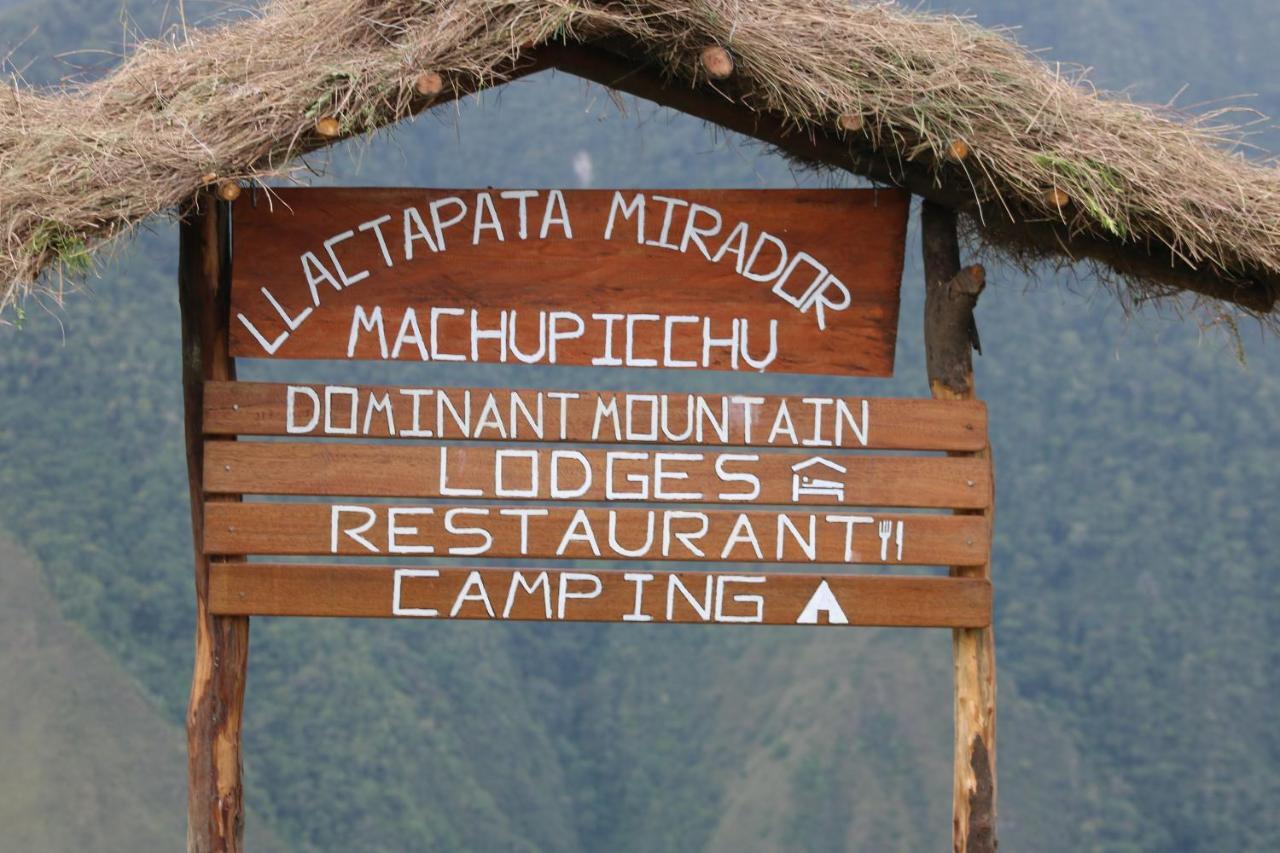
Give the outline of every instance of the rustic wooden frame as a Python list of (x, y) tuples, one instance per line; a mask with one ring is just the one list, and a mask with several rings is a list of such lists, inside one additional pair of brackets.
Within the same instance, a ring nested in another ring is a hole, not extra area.
[[(954, 705), (953, 848), (956, 853), (994, 853), (996, 846), (996, 788), (995, 739), (996, 697), (993, 626), (953, 629)], [(981, 266), (962, 269), (955, 211), (926, 200), (921, 208), (921, 228), (926, 292), (924, 326), (927, 369), (932, 395), (939, 399), (975, 399), (972, 353), (979, 345), (973, 311), (985, 281)], [(982, 566), (953, 566), (951, 576), (991, 579), (990, 557)], [(993, 523), (994, 499), (983, 512)], [(972, 455), (990, 458), (989, 447)]]
[[(195, 553), (196, 624), (194, 673), (188, 712), (188, 850), (203, 853), (237, 853), (243, 849), (243, 803), (241, 773), (241, 723), (248, 655), (249, 617), (210, 614), (209, 581), (211, 563), (236, 557), (206, 556), (204, 544), (204, 382), (235, 380), (235, 363), (228, 353), (230, 206), (203, 192), (188, 203), (180, 224), (179, 292), (182, 315), (184, 412)], [(961, 271), (956, 209), (966, 209), (972, 200), (945, 197), (936, 182), (907, 164), (899, 174), (891, 174), (834, 129), (829, 133), (802, 132), (777, 117), (758, 112), (734, 96), (730, 83), (711, 90), (676, 88), (646, 66), (632, 64), (607, 46), (545, 47), (517, 61), (500, 83), (553, 67), (690, 114), (776, 146), (786, 154), (908, 188), (926, 199), (922, 212), (926, 290), (925, 323), (927, 367), (933, 396), (942, 399), (974, 398), (971, 352), (978, 342), (972, 312), (981, 288), (980, 270)], [(957, 853), (987, 853), (996, 849), (995, 672), (993, 629), (989, 626), (953, 630), (955, 685), (955, 750), (953, 804), (953, 850)], [(1183, 283), (1189, 290), (1248, 304), (1239, 292), (1188, 270)], [(1126, 272), (1141, 274), (1131, 258), (1116, 258), (1109, 247), (1074, 243), (1082, 256), (1106, 261)], [(953, 576), (990, 579), (990, 562), (952, 569)], [(1041, 227), (1045, 241), (1061, 238), (1050, 223)], [(466, 96), (471, 89), (446, 90), (445, 99)], [(234, 440), (234, 436), (209, 436), (207, 440)], [(419, 109), (441, 100), (424, 98)], [(989, 448), (972, 455), (989, 456)]]

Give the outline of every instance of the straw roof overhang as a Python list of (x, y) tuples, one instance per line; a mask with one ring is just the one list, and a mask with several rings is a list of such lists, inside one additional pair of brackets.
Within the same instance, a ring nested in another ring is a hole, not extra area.
[[(15, 87), (0, 103), (0, 294), (6, 304), (49, 281), (48, 271), (78, 267), (93, 247), (219, 182), (280, 175), (298, 156), (467, 94), (553, 67), (662, 103), (767, 142), (796, 160), (853, 172), (959, 210), (981, 243), (1023, 261), (1089, 262), (1129, 300), (1186, 292), (1271, 318), (1280, 289), (1280, 169), (1231, 151), (1229, 133), (1211, 123), (1100, 96), (1077, 80), (1067, 79), (1002, 36), (961, 19), (903, 11), (895, 5), (818, 0), (522, 0), (273, 0), (256, 17), (193, 31), (182, 43), (146, 42), (112, 75), (84, 87), (48, 94)], [(726, 78), (709, 72), (701, 56), (709, 45), (727, 49), (735, 67)], [(443, 85), (440, 91), (421, 85), (425, 75)]]
[(897, 145), (887, 150), (865, 135), (843, 132), (838, 115), (830, 127), (798, 126), (783, 115), (753, 110), (737, 85), (719, 80), (715, 87), (721, 98), (708, 98), (699, 90), (671, 86), (661, 67), (642, 61), (642, 50), (614, 45), (581, 45), (548, 49), (542, 57), (534, 60), (711, 121), (723, 127), (770, 144), (793, 159), (817, 166), (843, 169), (884, 185), (898, 186), (967, 215), (967, 224), (980, 240), (1025, 264), (1049, 258), (1063, 263), (1090, 262), (1110, 281), (1131, 285), (1137, 298), (1148, 298), (1185, 291), (1265, 314), (1273, 309), (1280, 290), (1280, 276), (1274, 271), (1242, 264), (1232, 271), (1209, 263), (1193, 264), (1165, 242), (1150, 236), (1122, 237), (1073, 220), (1070, 197), (1062, 208), (1044, 198), (1057, 184), (1032, 198), (1000, 194), (994, 185), (983, 192), (968, 165), (950, 156), (904, 160)]

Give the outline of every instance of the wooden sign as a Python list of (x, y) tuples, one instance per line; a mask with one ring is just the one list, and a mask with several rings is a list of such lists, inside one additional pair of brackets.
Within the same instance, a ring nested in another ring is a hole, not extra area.
[[(215, 562), (210, 576), (210, 607), (226, 614), (729, 624), (974, 627), (990, 623), (990, 584), (984, 579), (861, 576), (841, 573), (840, 566), (980, 566), (989, 559), (989, 518), (918, 510), (987, 509), (992, 492), (984, 406), (974, 401), (354, 386), (219, 382), (206, 387), (204, 421), (209, 434), (288, 439), (211, 441), (205, 446), (204, 488), (211, 495), (278, 495), (312, 499), (302, 503), (211, 501), (205, 504), (203, 549)], [(495, 558), (518, 561), (521, 569), (246, 563), (235, 558), (245, 555), (381, 558)], [(822, 576), (750, 570), (670, 571), (662, 563), (822, 565), (836, 570)], [(528, 567), (547, 560), (636, 562), (633, 571)], [(428, 503), (385, 503), (384, 498), (426, 499)]]
[[(990, 623), (990, 584), (984, 579), (858, 576), (839, 570), (851, 566), (981, 566), (989, 559), (991, 484), (984, 405), (972, 401), (330, 385), (221, 382), (206, 385), (204, 424), (211, 437), (261, 436), (258, 440), (209, 440), (204, 449), (203, 551), (211, 558), (210, 608), (226, 615), (329, 615), (514, 620), (972, 627)], [(548, 560), (635, 562), (634, 570), (531, 568), (512, 569), (243, 562), (243, 555), (382, 558), (499, 558), (530, 566)], [(819, 575), (750, 570), (671, 571), (664, 564), (822, 565), (832, 571)], [(221, 500), (244, 495), (303, 497), (303, 502)]]
[(242, 196), (234, 205), (230, 355), (257, 358), (356, 359), (702, 369), (888, 376), (892, 373), (909, 196), (897, 190), (426, 190), (344, 189), (279, 189)]
[(579, 621), (662, 624), (944, 627), (980, 627), (990, 623), (990, 583), (984, 579), (780, 574), (734, 571), (632, 571), (364, 566), (238, 563), (222, 566), (210, 585), (211, 605), (218, 613), (252, 615), (400, 617), (506, 621)]
[[(269, 383), (220, 380), (203, 388), (203, 552), (210, 560), (210, 607), (214, 613), (775, 624), (974, 626), (989, 620), (990, 590), (985, 580), (847, 575), (842, 566), (980, 566), (989, 559), (991, 483), (985, 406), (978, 402), (825, 396)], [(328, 190), (261, 191), (235, 202), (228, 341), (232, 357), (356, 359), (890, 375), (892, 369), (908, 197), (895, 191)], [(515, 561), (520, 569), (244, 562), (249, 557), (482, 558)], [(634, 563), (633, 571), (523, 567), (554, 560)], [(728, 565), (823, 566), (826, 575), (720, 569)], [(707, 564), (707, 572), (668, 567)], [(523, 596), (530, 584), (547, 598)]]
[(988, 522), (983, 517), (915, 513), (677, 509), (575, 507), (562, 504), (527, 506), (522, 505), (388, 504), (351, 502), (335, 503), (212, 503), (206, 508), (204, 549), (210, 555), (264, 554), (383, 557), (430, 556), (587, 560), (706, 561), (855, 565), (980, 565), (986, 561), (989, 548)]
[(785, 448), (950, 451), (976, 452), (986, 447), (987, 413), (983, 402), (839, 397), (823, 396), (732, 395), (386, 386), (354, 386), (212, 381), (205, 389), (204, 431), (210, 435), (230, 435), (436, 439), (482, 441), (679, 444)]
[(433, 447), (238, 441), (210, 445), (205, 455), (205, 486), (210, 493), (330, 496), (355, 494), (382, 497), (493, 500), (576, 500), (595, 501), (876, 506), (980, 509), (988, 504), (990, 489), (989, 467), (984, 461), (964, 458), (866, 455), (843, 456), (774, 451), (744, 453), (649, 450), (587, 450), (441, 445)]
[(490, 189), (258, 189), (227, 205), (202, 196), (184, 213), (180, 234), (183, 377), (196, 570), (196, 661), (188, 716), (191, 849), (239, 850), (242, 821), (240, 734), (250, 615), (639, 624), (932, 627), (953, 629), (956, 734), (953, 847), (994, 850), (994, 670), (990, 568), (993, 481), (986, 408), (973, 398), (971, 346), (980, 267), (961, 271), (954, 215), (927, 203), (921, 208), (926, 278), (926, 345), (932, 401), (840, 396), (434, 387), (236, 381), (236, 358), (402, 361), (892, 376), (909, 196), (898, 190), (502, 190)]

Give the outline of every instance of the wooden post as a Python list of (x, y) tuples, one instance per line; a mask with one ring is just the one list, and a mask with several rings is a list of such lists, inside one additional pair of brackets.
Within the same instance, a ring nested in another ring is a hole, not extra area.
[[(954, 727), (955, 731), (953, 806), (953, 850), (957, 853), (989, 853), (997, 848), (996, 821), (997, 788), (995, 739), (996, 695), (993, 628), (953, 629), (953, 655), (955, 679)], [(961, 268), (955, 211), (926, 200), (921, 207), (922, 239), (926, 292), (924, 323), (927, 368), (932, 395), (940, 399), (970, 399), (974, 397), (972, 351), (980, 348), (972, 312), (986, 280), (980, 266)], [(984, 566), (951, 568), (952, 576), (990, 578), (990, 560)], [(994, 509), (984, 511), (991, 523)], [(989, 448), (976, 455), (990, 456)]]
[(203, 555), (203, 394), (205, 381), (235, 379), (234, 360), (228, 355), (229, 291), (229, 206), (205, 191), (190, 201), (180, 224), (179, 297), (181, 312), (185, 430), (195, 563), (196, 618), (194, 672), (187, 714), (188, 756), (188, 853), (237, 853), (242, 849), (243, 807), (241, 776), (241, 723), (248, 649), (248, 617), (211, 616), (207, 607), (211, 559)]

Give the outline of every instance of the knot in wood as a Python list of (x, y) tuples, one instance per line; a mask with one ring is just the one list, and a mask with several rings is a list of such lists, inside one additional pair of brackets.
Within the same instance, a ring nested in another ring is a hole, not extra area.
[(976, 304), (977, 299), (985, 287), (985, 270), (982, 265), (974, 264), (961, 269), (946, 285), (947, 293), (951, 298), (959, 298), (966, 297)]
[(414, 88), (418, 95), (427, 98), (436, 98), (443, 90), (444, 83), (442, 77), (439, 73), (432, 71), (423, 71), (416, 79)]
[(1070, 202), (1070, 196), (1060, 188), (1055, 187), (1045, 191), (1042, 195), (1045, 204), (1055, 209), (1060, 210), (1067, 206)]
[(315, 124), (315, 132), (320, 136), (326, 138), (334, 138), (340, 135), (341, 130), (341, 126), (337, 118), (330, 116), (326, 116), (318, 119)]
[(852, 133), (861, 131), (865, 125), (863, 114), (855, 112), (841, 115), (838, 120), (838, 125), (843, 131)]
[(717, 80), (727, 79), (733, 74), (735, 65), (732, 56), (728, 50), (718, 45), (712, 45), (703, 49), (700, 55), (701, 64), (710, 79)]

